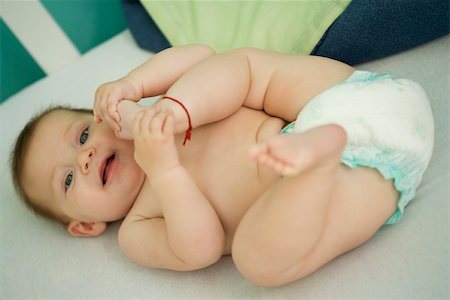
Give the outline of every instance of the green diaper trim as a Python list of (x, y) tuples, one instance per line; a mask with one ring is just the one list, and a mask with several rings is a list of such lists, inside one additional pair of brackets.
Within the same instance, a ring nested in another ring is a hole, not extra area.
[[(394, 186), (400, 195), (397, 204), (397, 209), (393, 215), (384, 224), (393, 224), (397, 223), (402, 219), (405, 207), (415, 197), (415, 192), (422, 179), (424, 170), (412, 159), (405, 160), (405, 157), (411, 157), (404, 153), (387, 149), (382, 150), (364, 147), (358, 147), (354, 149), (346, 148), (340, 162), (351, 168), (362, 167), (367, 167), (377, 169), (383, 176), (387, 180), (393, 180)], [(294, 131), (295, 122), (287, 124), (281, 131), (280, 134), (292, 134)]]
[(293, 54), (310, 54), (330, 26), (349, 4), (352, 0), (316, 1), (162, 1), (140, 0), (144, 7), (173, 46), (194, 43), (206, 44), (218, 52), (222, 52), (241, 47), (252, 47)]
[[(352, 168), (360, 167), (368, 167), (378, 170), (386, 180), (393, 180), (394, 186), (399, 193), (399, 197), (396, 211), (384, 224), (391, 224), (398, 223), (401, 219), (403, 215), (405, 207), (415, 196), (415, 192), (421, 181), (427, 166), (423, 157), (417, 157), (418, 154), (403, 151), (400, 149), (388, 149), (384, 146), (369, 145), (368, 143), (359, 145), (347, 144), (340, 162)], [(396, 80), (397, 84), (402, 84), (402, 79), (398, 80), (392, 73), (374, 73), (366, 71), (356, 71), (338, 85), (350, 83), (356, 88), (380, 80)], [(307, 113), (302, 115), (301, 124), (311, 124), (316, 119), (320, 119), (322, 116), (321, 102), (314, 102), (314, 99), (308, 104)], [(420, 120), (415, 120), (415, 123), (409, 133), (424, 142), (430, 139), (427, 135), (426, 125)], [(284, 127), (281, 132), (283, 134), (290, 134), (296, 131), (295, 122), (292, 122)], [(358, 118), (353, 119), (353, 125), (357, 127)]]
[(281, 130), (280, 134), (285, 134), (283, 135), (291, 134), (293, 133), (295, 125), (295, 121), (293, 122), (292, 122), (288, 124)]
[(368, 71), (364, 71), (358, 70), (354, 72), (347, 79), (340, 83), (344, 83), (365, 82), (372, 82), (377, 81), (383, 79), (396, 79), (396, 77), (392, 72), (375, 73)]
[(375, 149), (361, 147), (357, 149), (346, 149), (340, 161), (351, 168), (362, 167), (368, 167), (376, 169), (383, 175), (386, 180), (392, 180), (396, 189), (400, 194), (397, 205), (397, 210), (384, 224), (394, 224), (399, 222), (403, 215), (405, 206), (414, 198), (416, 190), (422, 178), (423, 170), (411, 159), (405, 160), (406, 154), (396, 151)]

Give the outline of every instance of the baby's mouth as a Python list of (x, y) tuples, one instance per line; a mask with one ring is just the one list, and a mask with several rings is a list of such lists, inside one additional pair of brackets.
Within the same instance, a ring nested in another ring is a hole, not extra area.
[(111, 165), (115, 157), (115, 154), (114, 154), (107, 158), (102, 169), (101, 176), (102, 184), (105, 185), (110, 177), (110, 175)]

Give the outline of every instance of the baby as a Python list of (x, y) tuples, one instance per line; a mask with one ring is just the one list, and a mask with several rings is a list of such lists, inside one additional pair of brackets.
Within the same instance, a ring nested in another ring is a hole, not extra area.
[[(218, 55), (203, 45), (188, 45), (162, 51), (121, 79), (103, 85), (96, 91), (93, 116), (89, 111), (53, 108), (31, 121), (19, 137), (12, 158), (13, 174), (17, 189), (34, 209), (65, 224), (69, 233), (75, 236), (95, 236), (101, 234), (109, 222), (124, 218), (119, 231), (119, 245), (128, 257), (142, 266), (183, 271), (199, 269), (213, 264), (223, 255), (231, 255), (239, 271), (256, 284), (267, 286), (283, 285), (308, 275), (338, 256), (362, 244), (373, 236), (383, 224), (398, 222), (407, 203), (412, 199), (430, 159), (433, 146), (433, 119), (427, 97), (419, 85), (409, 80), (397, 79), (392, 75), (356, 71), (350, 66), (325, 58), (309, 56), (294, 56), (252, 49), (240, 49)], [(165, 95), (153, 105), (145, 107), (136, 103), (141, 98)]]

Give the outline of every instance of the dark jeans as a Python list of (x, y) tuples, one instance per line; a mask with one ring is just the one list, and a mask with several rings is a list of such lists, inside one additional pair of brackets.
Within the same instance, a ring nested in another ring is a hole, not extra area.
[(448, 34), (450, 30), (449, 19), (449, 0), (353, 0), (342, 14), (335, 20), (311, 54), (332, 58), (353, 65), (377, 59), (403, 51)]
[[(373, 60), (406, 50), (450, 33), (449, 16), (449, 0), (353, 0), (342, 14), (337, 18), (324, 35), (311, 54), (335, 59), (353, 65)], [(168, 41), (138, 0), (121, 0), (130, 31), (140, 47), (154, 52), (158, 52), (171, 46)]]

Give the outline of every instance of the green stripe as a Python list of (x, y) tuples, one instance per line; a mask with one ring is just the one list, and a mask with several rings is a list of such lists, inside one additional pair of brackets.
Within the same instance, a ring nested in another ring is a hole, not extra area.
[[(80, 52), (84, 53), (117, 34), (125, 29), (126, 25), (121, 6), (120, 0), (41, 0), (41, 2)], [(44, 71), (40, 68), (27, 51), (21, 44), (4, 22), (0, 18), (0, 43), (1, 47), (0, 68), (0, 103), (13, 94), (19, 91), (23, 88), (46, 75)]]
[(83, 54), (100, 43), (110, 38), (125, 29), (126, 25), (120, 2), (120, 0), (41, 0), (41, 2), (60, 26), (66, 34), (72, 41), (77, 49)]
[(46, 75), (42, 69), (38, 65), (27, 51), (18, 40), (12, 32), (2, 20), (0, 20), (0, 63), (0, 103), (16, 92)]

